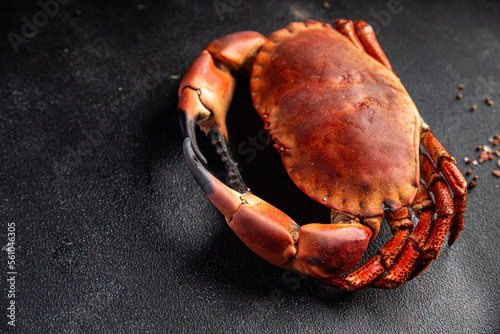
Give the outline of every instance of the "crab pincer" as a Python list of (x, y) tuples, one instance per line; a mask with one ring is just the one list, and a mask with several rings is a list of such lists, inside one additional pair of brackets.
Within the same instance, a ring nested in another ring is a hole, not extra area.
[(298, 270), (319, 279), (323, 279), (335, 276), (348, 270), (358, 263), (365, 251), (372, 233), (369, 228), (360, 224), (308, 224), (300, 226), (282, 211), (256, 196), (248, 192), (242, 194), (226, 186), (206, 169), (195, 154), (190, 138), (186, 138), (184, 142), (184, 153), (189, 169), (204, 192), (225, 217), (228, 224), (240, 239), (254, 252), (269, 262), (279, 267), (290, 270)]

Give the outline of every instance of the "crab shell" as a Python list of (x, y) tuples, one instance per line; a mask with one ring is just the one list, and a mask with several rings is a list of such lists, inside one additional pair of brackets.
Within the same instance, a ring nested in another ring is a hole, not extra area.
[(419, 183), (419, 138), (421, 118), (412, 100), (396, 75), (368, 54), (361, 52), (346, 38), (337, 31), (326, 25), (317, 24), (308, 27), (301, 22), (275, 32), (270, 36), (257, 55), (252, 69), (250, 85), (254, 106), (266, 124), (281, 154), (284, 165), (293, 182), (308, 196), (330, 208), (351, 215), (366, 217), (381, 215), (385, 211), (394, 211), (408, 205), (413, 201)]

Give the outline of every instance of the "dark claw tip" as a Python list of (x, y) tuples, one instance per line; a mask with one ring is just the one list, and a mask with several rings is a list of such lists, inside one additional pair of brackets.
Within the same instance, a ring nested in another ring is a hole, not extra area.
[(185, 159), (189, 169), (191, 173), (195, 178), (197, 182), (206, 195), (210, 195), (212, 191), (211, 183), (210, 174), (204, 167), (200, 161), (199, 157), (195, 153), (190, 137), (186, 137), (183, 144), (183, 150)]
[(192, 143), (192, 147), (196, 155), (201, 162), (206, 165), (208, 163), (206, 159), (201, 152), (197, 144), (195, 131), (197, 115), (194, 119), (189, 119), (186, 112), (182, 109), (178, 109), (179, 118), (181, 126), (182, 135), (185, 137), (189, 137)]

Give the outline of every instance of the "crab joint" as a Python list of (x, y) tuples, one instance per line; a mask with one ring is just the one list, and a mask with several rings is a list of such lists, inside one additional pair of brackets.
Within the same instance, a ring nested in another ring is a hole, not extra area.
[(298, 240), (300, 226), (283, 212), (258, 197), (251, 194), (241, 195), (242, 204), (235, 213), (229, 225), (242, 241), (254, 252), (272, 264), (279, 266), (283, 266), (294, 257), (297, 251), (295, 246)]

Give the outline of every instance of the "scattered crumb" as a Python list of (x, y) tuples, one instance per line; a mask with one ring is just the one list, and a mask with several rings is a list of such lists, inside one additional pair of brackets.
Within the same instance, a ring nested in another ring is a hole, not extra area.
[[(491, 145), (487, 144), (483, 145), (476, 145), (477, 159), (472, 159), (468, 157), (464, 157), (464, 162), (473, 169), (479, 166), (479, 164), (491, 166), (488, 161), (495, 160), (495, 156), (500, 157), (500, 150), (494, 150), (492, 147), (499, 145), (500, 138), (500, 134), (497, 133), (492, 136), (488, 138), (488, 143), (491, 143)], [(477, 186), (477, 181), (479, 177), (476, 173), (468, 183), (468, 188), (473, 188)], [(500, 170), (495, 168), (500, 166), (500, 159), (496, 159), (496, 165), (492, 171), (493, 175), (500, 178)], [(467, 178), (472, 174), (472, 170), (468, 168), (464, 174)], [(498, 188), (498, 184), (494, 186)]]
[(488, 159), (488, 155), (487, 151), (483, 150), (484, 151), (481, 151), (480, 155), (480, 159), (482, 159), (484, 161)]

